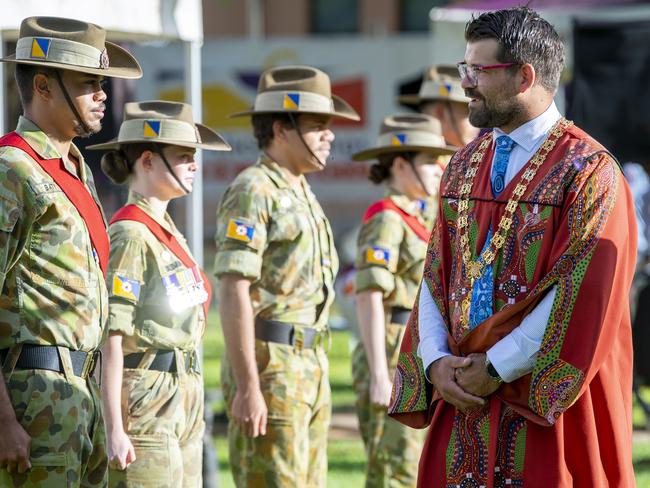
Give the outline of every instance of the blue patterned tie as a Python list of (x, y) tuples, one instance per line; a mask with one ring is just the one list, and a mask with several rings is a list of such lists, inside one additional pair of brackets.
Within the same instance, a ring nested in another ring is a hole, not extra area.
[(497, 198), (503, 190), (505, 186), (505, 177), (510, 155), (515, 143), (510, 137), (504, 135), (496, 138), (496, 148), (491, 177), (491, 187), (494, 198)]
[[(469, 328), (472, 329), (489, 318), (493, 313), (493, 298), (494, 276), (492, 264), (485, 267), (481, 276), (474, 282), (470, 307)], [(499, 197), (505, 186), (505, 177), (509, 160), (510, 154), (515, 143), (510, 137), (504, 135), (496, 138), (496, 148), (491, 177), (491, 187), (494, 198)], [(489, 246), (492, 235), (492, 230), (490, 227), (484, 246), (479, 255)]]

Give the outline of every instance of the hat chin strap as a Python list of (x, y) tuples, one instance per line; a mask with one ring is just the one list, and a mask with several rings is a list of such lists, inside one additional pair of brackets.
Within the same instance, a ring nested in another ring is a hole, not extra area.
[(326, 166), (326, 162), (321, 161), (315, 154), (309, 146), (304, 139), (302, 134), (292, 113), (289, 112), (288, 115), (293, 127), (297, 133), (300, 140), (311, 156), (317, 161), (320, 166), (324, 168)]
[(164, 153), (164, 146), (159, 143), (154, 143), (154, 144), (158, 151), (166, 167), (172, 176), (178, 184), (186, 194), (190, 194), (190, 190), (182, 183), (176, 174), (173, 170)]
[(81, 127), (83, 132), (81, 135), (91, 135), (93, 132), (87, 124), (83, 120), (80, 115), (69, 94), (64, 84), (59, 70), (55, 69), (54, 71), (56, 79), (64, 96), (69, 107)]
[(460, 129), (458, 121), (454, 115), (452, 106), (450, 101), (446, 101), (445, 108), (451, 120), (453, 129), (461, 144), (465, 144), (463, 136)]
[(429, 192), (415, 166), (415, 164), (412, 157), (408, 157), (410, 158), (404, 158), (407, 160), (411, 167), (422, 189), (427, 196), (430, 197), (432, 196), (430, 192)]

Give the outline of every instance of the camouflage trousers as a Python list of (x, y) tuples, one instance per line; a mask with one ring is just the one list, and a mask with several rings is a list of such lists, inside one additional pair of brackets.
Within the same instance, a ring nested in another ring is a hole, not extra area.
[(202, 453), (204, 426), (203, 414), (204, 410), (203, 379), (200, 373), (170, 373), (144, 369), (124, 369), (122, 389), (122, 411), (125, 415), (125, 430), (134, 447), (136, 459), (126, 470), (109, 469), (109, 483), (111, 487), (122, 488), (166, 488), (202, 488)]
[[(361, 432), (368, 457), (366, 472), (366, 487), (416, 487), (418, 464), (424, 440), (425, 432), (408, 427), (387, 416), (387, 409), (374, 406), (370, 403), (370, 372), (363, 345), (360, 341), (353, 352), (352, 359), (353, 386), (357, 395), (356, 408)], [(396, 324), (386, 324), (386, 353), (389, 364), (389, 374), (392, 379), (397, 363), (401, 341), (405, 331), (405, 326)]]
[(4, 376), (12, 405), (17, 419), (31, 438), (30, 460), (33, 467), (26, 472), (9, 474), (6, 470), (0, 468), (0, 487), (37, 487), (42, 488), (105, 487), (107, 482), (107, 470), (106, 437), (98, 386), (93, 378), (86, 380), (73, 374), (68, 355), (64, 360), (65, 374), (47, 370), (12, 370), (10, 366), (4, 369)]
[(261, 388), (268, 410), (266, 435), (253, 438), (246, 436), (232, 421), (231, 409), (236, 390), (232, 374), (226, 360), (222, 369), (222, 383), (230, 420), (228, 430), (231, 469), (235, 483), (238, 487), (325, 487), (327, 474), (327, 439), (331, 416), (331, 392), (329, 382), (329, 366), (325, 350), (319, 346), (314, 349), (299, 349), (292, 346), (256, 340), (256, 357), (260, 378)]

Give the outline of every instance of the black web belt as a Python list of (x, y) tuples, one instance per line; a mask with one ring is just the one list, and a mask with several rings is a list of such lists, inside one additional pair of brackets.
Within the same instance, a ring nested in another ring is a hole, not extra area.
[[(179, 369), (175, 357), (175, 350), (157, 350), (155, 357), (150, 366), (146, 369), (172, 373), (177, 373)], [(193, 371), (199, 373), (199, 363), (196, 351), (181, 351), (185, 358), (185, 372)], [(137, 369), (145, 353), (134, 353), (124, 356), (123, 364), (125, 368), (133, 369)]]
[(411, 309), (403, 307), (392, 307), (390, 310), (390, 322), (395, 324), (402, 325), (406, 325), (411, 313)]
[[(21, 351), (14, 369), (37, 369), (48, 370), (63, 373), (64, 370), (57, 346), (49, 346), (29, 344), (23, 344)], [(69, 350), (69, 354), (74, 375), (81, 377), (85, 379), (93, 375), (98, 358), (100, 354), (99, 351), (87, 352), (83, 351)], [(3, 364), (9, 352), (9, 349), (2, 349), (0, 352), (0, 363)]]
[(322, 336), (316, 329), (309, 327), (302, 327), (298, 328), (290, 324), (277, 321), (255, 318), (255, 337), (262, 341), (272, 342), (305, 348), (313, 348), (320, 344), (320, 340)]

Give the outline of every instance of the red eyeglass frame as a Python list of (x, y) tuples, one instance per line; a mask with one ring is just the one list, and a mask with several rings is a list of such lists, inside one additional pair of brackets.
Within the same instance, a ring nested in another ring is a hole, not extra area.
[[(470, 65), (465, 62), (460, 62), (456, 65), (462, 80), (466, 76), (470, 81), (475, 82), (478, 80), (478, 73), (485, 70), (490, 70), (504, 68), (519, 65), (519, 63), (513, 63), (515, 62), (489, 65), (482, 66), (480, 65)], [(469, 75), (470, 70), (472, 70), (476, 73), (473, 77)]]

